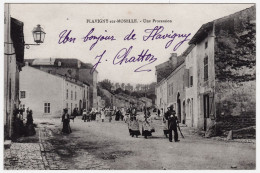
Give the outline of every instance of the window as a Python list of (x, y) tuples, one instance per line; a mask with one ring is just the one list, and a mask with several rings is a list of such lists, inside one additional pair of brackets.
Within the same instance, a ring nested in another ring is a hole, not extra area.
[(67, 88), (66, 93), (66, 99), (68, 99), (69, 92)]
[(171, 84), (171, 93), (173, 96), (173, 84)]
[(204, 81), (208, 81), (208, 57), (207, 55), (204, 59)]
[(24, 91), (20, 91), (20, 96), (21, 100), (22, 98), (26, 98), (26, 92)]
[(77, 92), (75, 90), (75, 101), (77, 98)]
[(73, 91), (71, 91), (71, 100), (73, 100)]
[(50, 103), (44, 103), (44, 113), (50, 113)]
[(68, 103), (66, 103), (66, 107), (68, 110)]
[(75, 104), (75, 108), (77, 108), (77, 104)]
[(169, 96), (173, 95), (173, 83), (169, 84), (168, 88)]
[(208, 42), (205, 42), (205, 48), (206, 50), (208, 46)]
[(190, 76), (190, 87), (194, 86), (193, 85), (193, 76)]

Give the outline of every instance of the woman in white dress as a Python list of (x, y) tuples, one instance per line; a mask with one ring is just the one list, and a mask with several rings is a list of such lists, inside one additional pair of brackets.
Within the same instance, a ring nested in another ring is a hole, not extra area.
[(103, 123), (105, 119), (105, 112), (103, 108), (101, 111), (101, 119)]

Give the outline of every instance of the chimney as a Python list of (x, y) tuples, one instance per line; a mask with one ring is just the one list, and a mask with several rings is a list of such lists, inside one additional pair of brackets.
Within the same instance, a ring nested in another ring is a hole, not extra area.
[(176, 66), (177, 62), (177, 53), (171, 53), (171, 55), (169, 59), (170, 63), (174, 66), (172, 67)]

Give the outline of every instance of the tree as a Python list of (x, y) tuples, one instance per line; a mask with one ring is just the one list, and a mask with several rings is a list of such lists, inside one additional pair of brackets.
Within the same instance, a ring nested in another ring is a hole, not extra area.
[(118, 88), (115, 90), (115, 94), (125, 93), (124, 92), (122, 88)]
[(127, 95), (130, 95), (132, 93), (128, 90), (126, 90), (123, 92)]
[(137, 92), (135, 91), (130, 94), (130, 95), (135, 97), (140, 98), (141, 95)]
[(102, 88), (107, 90), (111, 92), (112, 84), (110, 81), (111, 80), (105, 79), (103, 81), (99, 82), (99, 84)]

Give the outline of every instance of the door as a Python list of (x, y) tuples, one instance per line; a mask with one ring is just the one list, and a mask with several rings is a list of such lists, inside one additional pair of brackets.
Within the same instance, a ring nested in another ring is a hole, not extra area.
[(72, 114), (72, 110), (73, 112), (72, 106), (73, 108), (72, 102), (71, 104), (71, 116)]
[(178, 113), (178, 119), (180, 123), (181, 121), (181, 105), (180, 94), (178, 93), (177, 101)]
[(82, 100), (80, 100), (79, 103), (79, 113), (81, 116), (82, 112)]
[(185, 105), (185, 101), (183, 101), (183, 122), (181, 123), (186, 124), (186, 118)]
[(209, 117), (209, 95), (207, 94), (205, 95), (204, 96), (204, 101), (203, 105), (204, 109), (204, 131), (208, 130), (207, 129), (207, 120)]

